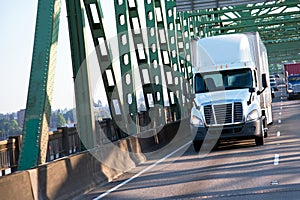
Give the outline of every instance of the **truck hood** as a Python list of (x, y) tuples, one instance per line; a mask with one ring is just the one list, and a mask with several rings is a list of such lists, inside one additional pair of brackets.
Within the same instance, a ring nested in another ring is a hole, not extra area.
[(223, 103), (237, 101), (241, 102), (248, 101), (250, 96), (250, 93), (248, 89), (236, 89), (234, 90), (228, 90), (218, 91), (203, 93), (197, 93), (195, 97), (196, 103), (197, 101), (198, 106), (200, 106), (200, 104), (211, 104), (212, 102), (215, 103)]

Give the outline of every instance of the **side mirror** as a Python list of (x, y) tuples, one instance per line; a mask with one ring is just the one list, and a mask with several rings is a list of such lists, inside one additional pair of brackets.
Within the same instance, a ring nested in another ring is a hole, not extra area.
[(267, 82), (266, 74), (262, 74), (262, 84), (263, 88), (267, 88), (268, 87)]
[(261, 91), (257, 91), (257, 95), (258, 95), (262, 94), (267, 87), (268, 87), (267, 83), (267, 79), (266, 74), (262, 74), (262, 82), (263, 90)]
[(255, 92), (255, 88), (251, 87), (250, 89), (249, 87), (249, 92), (251, 93)]

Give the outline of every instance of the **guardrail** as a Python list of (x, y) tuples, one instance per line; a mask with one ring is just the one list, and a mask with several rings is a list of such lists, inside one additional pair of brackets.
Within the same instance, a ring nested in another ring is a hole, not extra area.
[[(49, 162), (59, 158), (80, 152), (85, 149), (81, 141), (78, 133), (76, 127), (60, 127), (55, 131), (49, 132), (48, 148), (46, 161)], [(0, 176), (6, 175), (18, 170), (17, 169), (18, 161), (22, 137), (23, 136), (15, 136), (8, 139), (0, 141)], [(106, 144), (110, 142), (114, 142), (129, 136), (125, 133), (121, 133), (113, 128), (113, 123), (111, 119), (104, 119), (96, 123), (96, 136), (97, 144)], [(142, 132), (152, 128), (151, 121), (149, 117), (147, 111), (138, 113), (137, 120), (137, 124), (139, 124), (138, 132)], [(170, 108), (164, 108), (165, 116), (165, 123), (167, 124), (177, 120), (172, 116), (177, 115), (170, 112)]]

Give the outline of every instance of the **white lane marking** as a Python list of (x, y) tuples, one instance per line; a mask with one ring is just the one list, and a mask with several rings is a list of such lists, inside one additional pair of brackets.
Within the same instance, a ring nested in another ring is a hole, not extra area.
[(281, 123), (283, 122), (280, 120), (278, 120), (279, 125)]
[(282, 115), (282, 112), (279, 112), (279, 115)]
[(161, 159), (157, 161), (153, 164), (144, 169), (132, 177), (126, 180), (118, 185), (114, 187), (97, 197), (92, 200), (98, 200), (104, 197), (114, 191), (126, 184), (138, 177), (147, 171), (159, 164), (177, 152), (187, 146), (191, 144), (192, 141), (189, 141), (189, 142), (180, 147), (171, 153), (167, 155)]
[(272, 180), (271, 183), (271, 185), (278, 185), (280, 183), (276, 180)]
[(274, 159), (274, 165), (278, 165), (279, 163), (279, 154), (275, 154)]
[(277, 136), (279, 137), (281, 133), (279, 132), (281, 131), (277, 131)]

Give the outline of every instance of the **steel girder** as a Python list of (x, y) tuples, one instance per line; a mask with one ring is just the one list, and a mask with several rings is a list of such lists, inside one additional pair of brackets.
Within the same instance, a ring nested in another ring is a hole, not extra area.
[[(102, 8), (99, 0), (84, 0), (85, 9), (87, 16), (95, 49), (97, 56), (97, 60), (99, 65), (102, 78), (106, 94), (107, 99), (110, 106), (109, 107), (113, 123), (114, 128), (117, 133), (118, 139), (124, 137), (122, 132), (125, 128), (126, 124), (119, 124), (119, 128), (116, 124), (116, 121), (125, 122), (124, 111), (123, 107), (121, 103), (121, 98), (117, 90), (116, 74), (113, 65), (113, 57), (110, 45), (107, 39), (107, 32), (104, 28), (104, 23), (103, 19), (104, 19)], [(92, 9), (94, 9), (94, 13), (93, 14)]]
[[(177, 10), (181, 12), (181, 11), (185, 11), (200, 10), (212, 8), (216, 8), (228, 6), (244, 5), (249, 3), (249, 0), (206, 0), (178, 0), (176, 1), (177, 5)], [(251, 3), (257, 3), (262, 2), (265, 0), (251, 0)], [(272, 0), (268, 0), (266, 1), (270, 1)]]
[(71, 52), (75, 94), (76, 106), (77, 128), (80, 138), (86, 149), (91, 149), (96, 145), (95, 140), (95, 124), (94, 113), (91, 88), (89, 64), (87, 61), (87, 45), (85, 42), (86, 38), (84, 18), (83, 7), (80, 0), (66, 0), (66, 5), (68, 16), (68, 21), (70, 41)]
[[(185, 17), (195, 21), (192, 28), (194, 30), (195, 34), (201, 37), (242, 32), (259, 32), (268, 50), (269, 61), (272, 70), (272, 65), (278, 66), (283, 62), (300, 61), (300, 46), (292, 48), (291, 49), (290, 44), (300, 42), (300, 2), (297, 0), (277, 0), (275, 1), (270, 1), (234, 6), (228, 6), (219, 8), (189, 11), (185, 13)], [(285, 55), (283, 60), (280, 60), (281, 56), (279, 55)]]
[(61, 4), (60, 5), (60, 0), (51, 0), (47, 1), (38, 1), (38, 9), (36, 21), (36, 29), (35, 34), (30, 76), (29, 86), (23, 132), (23, 138), (18, 167), (20, 170), (24, 170), (46, 162), (46, 158), (48, 145), (48, 137), (51, 109), (52, 96), (56, 63), (57, 42), (58, 38), (59, 21)]

